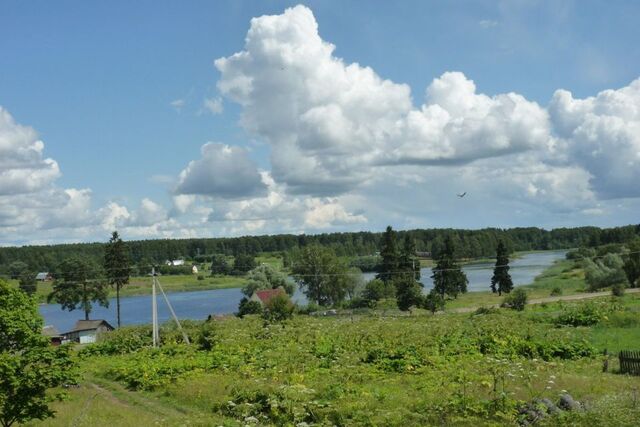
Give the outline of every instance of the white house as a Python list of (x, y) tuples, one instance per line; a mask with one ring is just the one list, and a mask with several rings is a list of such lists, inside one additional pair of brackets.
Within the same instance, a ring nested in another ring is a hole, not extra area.
[(92, 343), (96, 342), (97, 334), (110, 331), (114, 329), (106, 320), (78, 320), (75, 325), (73, 330), (72, 330), (62, 335), (67, 339), (65, 340), (76, 342), (82, 344)]
[(38, 274), (37, 272), (36, 279), (38, 281), (49, 281), (53, 280), (53, 278), (51, 274), (47, 272), (39, 272)]
[(166, 265), (171, 266), (181, 266), (185, 265), (185, 261), (183, 260), (173, 260), (171, 261), (167, 260), (166, 263)]

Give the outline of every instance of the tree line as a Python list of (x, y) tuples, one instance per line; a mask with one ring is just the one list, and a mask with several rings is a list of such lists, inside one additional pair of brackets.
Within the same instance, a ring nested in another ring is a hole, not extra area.
[[(381, 246), (385, 234), (370, 232), (352, 232), (348, 233), (329, 233), (313, 235), (295, 235), (287, 234), (264, 236), (248, 236), (229, 238), (164, 239), (127, 241), (132, 264), (146, 266), (180, 258), (188, 259), (201, 263), (210, 263), (216, 254), (231, 256), (246, 254), (254, 255), (265, 252), (280, 253), (286, 258), (291, 252), (315, 245), (331, 248), (337, 256), (368, 256), (376, 254)], [(401, 241), (407, 236), (415, 243), (416, 252), (429, 253), (435, 260), (446, 248), (446, 242), (449, 238), (455, 246), (459, 258), (494, 257), (498, 242), (502, 241), (509, 251), (561, 249), (586, 246), (593, 247), (613, 243), (627, 243), (640, 234), (640, 224), (604, 229), (593, 227), (560, 228), (549, 230), (534, 227), (505, 229), (489, 228), (475, 230), (453, 229), (417, 229), (396, 232)], [(96, 263), (102, 263), (105, 243), (80, 243), (75, 244), (11, 247), (0, 247), (0, 274), (9, 276), (11, 264), (17, 261), (25, 263), (30, 271), (48, 271), (69, 257), (82, 256)]]

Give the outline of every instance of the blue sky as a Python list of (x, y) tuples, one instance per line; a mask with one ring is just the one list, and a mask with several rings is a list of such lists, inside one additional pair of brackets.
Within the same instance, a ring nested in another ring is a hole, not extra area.
[[(38, 162), (51, 158), (57, 163), (57, 173), (47, 164), (0, 162), (0, 206), (7, 207), (0, 217), (0, 244), (101, 239), (111, 227), (121, 228), (135, 238), (230, 235), (258, 233), (380, 229), (389, 222), (397, 227), (440, 227), (616, 225), (637, 221), (638, 194), (631, 183), (639, 177), (640, 141), (635, 134), (640, 122), (638, 90), (632, 83), (640, 76), (640, 6), (637, 2), (479, 1), (429, 2), (364, 2), (310, 1), (286, 15), (285, 10), (301, 2), (157, 2), (55, 2), (37, 1), (0, 3), (0, 105), (4, 110), (5, 159), (21, 158), (25, 146), (35, 154), (35, 139), (44, 141)], [(255, 21), (257, 46), (265, 41), (278, 44), (274, 51), (244, 45), (253, 17), (280, 15), (279, 22)], [(334, 68), (338, 90), (320, 93), (321, 78), (304, 63)], [(288, 47), (317, 43), (336, 46), (330, 54), (286, 56)], [(424, 106), (444, 106), (450, 119), (436, 126), (432, 108), (417, 126), (408, 120)], [(519, 108), (530, 108), (528, 121), (496, 95), (517, 93)], [(250, 62), (232, 61), (225, 72), (213, 61), (244, 51), (252, 58)], [(234, 79), (240, 77), (257, 82), (248, 96)], [(581, 101), (607, 90), (619, 90), (617, 97), (602, 95), (585, 107)], [(287, 31), (306, 25), (305, 36), (290, 42)], [(278, 70), (287, 75), (276, 82), (264, 69), (278, 63)], [(425, 98), (425, 90), (436, 78), (444, 88)], [(16, 128), (37, 131), (37, 137), (20, 139)], [(365, 68), (394, 88), (367, 80)], [(391, 105), (388, 114), (362, 104)], [(468, 189), (470, 201), (448, 197)], [(504, 124), (478, 128), (477, 120)], [(214, 114), (204, 106), (206, 98), (216, 105)], [(560, 89), (572, 93), (569, 101), (555, 92)], [(29, 206), (32, 199), (47, 200), (42, 206)], [(355, 63), (360, 71), (350, 76), (349, 65)], [(454, 103), (476, 106), (463, 112)], [(91, 191), (71, 196), (67, 189)], [(626, 105), (622, 114), (611, 105)], [(459, 87), (469, 98), (455, 96)], [(301, 167), (288, 171), (287, 162)], [(487, 190), (495, 184), (509, 188)], [(367, 138), (374, 138), (369, 152)]]

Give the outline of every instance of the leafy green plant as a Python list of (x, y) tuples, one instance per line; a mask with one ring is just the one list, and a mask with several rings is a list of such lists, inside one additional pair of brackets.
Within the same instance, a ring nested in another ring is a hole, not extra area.
[(517, 288), (505, 297), (503, 301), (502, 306), (515, 310), (519, 311), (523, 311), (527, 303), (527, 298), (528, 300), (527, 294), (525, 290), (521, 288)]

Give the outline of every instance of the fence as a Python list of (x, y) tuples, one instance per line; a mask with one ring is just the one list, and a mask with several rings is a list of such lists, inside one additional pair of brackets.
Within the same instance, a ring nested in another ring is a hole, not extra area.
[(626, 373), (634, 375), (640, 375), (640, 351), (634, 351), (624, 350), (619, 352), (620, 370), (621, 373)]

